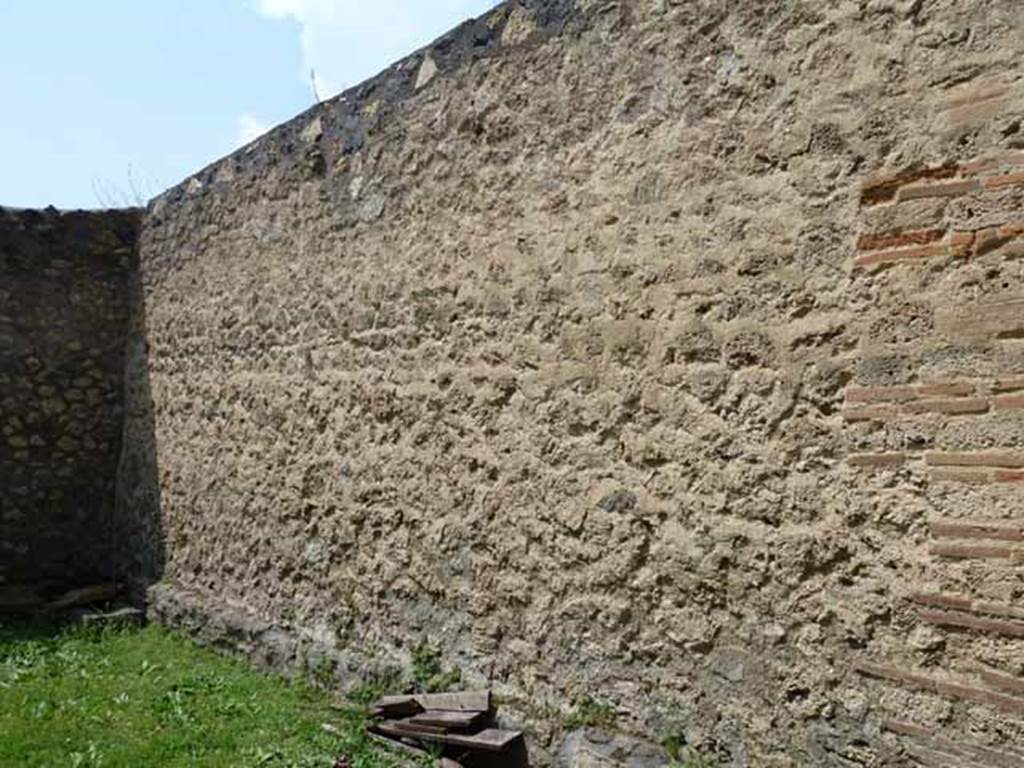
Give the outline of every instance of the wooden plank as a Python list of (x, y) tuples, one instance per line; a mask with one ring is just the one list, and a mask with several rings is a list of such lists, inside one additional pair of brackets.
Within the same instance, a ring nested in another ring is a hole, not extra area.
[(493, 751), (502, 751), (510, 747), (516, 742), (522, 739), (522, 731), (512, 731), (494, 728), (489, 728), (472, 735), (456, 734), (450, 734), (445, 737), (446, 743), (456, 746), (461, 746), (473, 749), (481, 749)]
[[(511, 747), (522, 738), (522, 732), (490, 728), (475, 734), (423, 734), (414, 736), (420, 740), (493, 752), (501, 752)], [(384, 722), (373, 726), (373, 732), (397, 738), (407, 738), (414, 735), (407, 729), (399, 727), (393, 722)]]
[(464, 711), (486, 712), (491, 710), (491, 691), (473, 692), (438, 693), (428, 694), (418, 694), (413, 697), (423, 710)]
[(387, 725), (413, 736), (419, 737), (442, 736), (446, 734), (447, 730), (445, 727), (426, 724), (416, 724), (407, 719), (401, 720), (392, 720), (387, 722)]
[(483, 723), (487, 713), (473, 710), (459, 711), (429, 710), (409, 718), (409, 722), (416, 725), (428, 725), (442, 727), (448, 730), (466, 730)]
[(371, 715), (393, 718), (406, 717), (420, 713), (423, 709), (412, 695), (392, 695), (383, 697), (372, 704), (370, 708)]

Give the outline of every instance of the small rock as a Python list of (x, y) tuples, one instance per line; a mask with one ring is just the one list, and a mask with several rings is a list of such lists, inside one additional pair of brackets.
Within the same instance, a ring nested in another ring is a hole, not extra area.
[(419, 90), (425, 86), (434, 79), (438, 72), (438, 67), (432, 58), (428, 53), (424, 58), (419, 70), (415, 84), (415, 90)]
[(303, 130), (300, 135), (301, 139), (307, 143), (313, 143), (319, 141), (323, 133), (321, 117), (317, 117), (308, 124)]
[(536, 24), (532, 15), (526, 8), (519, 6), (510, 14), (501, 38), (502, 45), (515, 45), (524, 41), (532, 35), (536, 28)]

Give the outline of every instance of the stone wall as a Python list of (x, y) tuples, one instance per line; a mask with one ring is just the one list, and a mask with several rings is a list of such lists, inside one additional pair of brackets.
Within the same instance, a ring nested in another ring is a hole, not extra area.
[(0, 584), (0, 592), (33, 600), (48, 591), (110, 579), (115, 477), (121, 445), (125, 329), (129, 310), (129, 291), (136, 260), (134, 247), (141, 218), (140, 211), (65, 212), (0, 209)]
[(332, 672), (349, 685), (356, 670), (407, 664), (410, 648), (426, 640), (471, 684), (492, 684), (530, 731), (536, 761), (555, 760), (560, 714), (584, 695), (615, 702), (616, 728), (655, 741), (676, 735), (732, 766), (1021, 766), (1024, 705), (1021, 478), (1024, 461), (1022, 227), (1024, 188), (1024, 6), (1014, 0), (823, 2), (561, 1), (504, 4), (357, 88), (315, 108), (159, 197), (151, 207), (141, 242), (149, 389), (152, 432), (166, 560), (163, 583), (151, 593), (156, 615), (279, 664)]

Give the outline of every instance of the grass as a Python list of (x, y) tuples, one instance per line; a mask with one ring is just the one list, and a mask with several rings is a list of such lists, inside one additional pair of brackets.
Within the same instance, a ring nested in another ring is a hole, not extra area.
[(461, 682), (461, 673), (459, 669), (455, 668), (445, 671), (442, 666), (440, 650), (432, 646), (426, 641), (412, 648), (411, 655), (412, 676), (415, 683), (422, 691), (431, 692), (453, 690), (457, 688)]
[(576, 700), (571, 711), (565, 717), (563, 723), (566, 730), (572, 730), (584, 727), (591, 727), (609, 729), (615, 726), (616, 714), (616, 707), (614, 703), (604, 699), (596, 698), (586, 694)]
[(203, 768), (330, 768), (339, 756), (348, 757), (353, 768), (392, 768), (403, 760), (381, 749), (364, 734), (365, 715), (359, 710), (337, 710), (329, 693), (262, 673), (240, 661), (222, 657), (158, 627), (113, 630), (57, 629), (35, 625), (0, 625), (0, 765), (4, 768), (137, 768), (144, 766)]

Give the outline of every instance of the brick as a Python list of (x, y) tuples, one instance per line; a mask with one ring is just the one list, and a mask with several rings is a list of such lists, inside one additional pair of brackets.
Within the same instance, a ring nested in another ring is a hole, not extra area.
[(976, 237), (975, 231), (955, 231), (950, 238), (950, 244), (955, 247), (958, 246), (970, 246), (974, 244)]
[(1007, 110), (1013, 103), (1010, 96), (1001, 96), (982, 100), (953, 109), (947, 111), (947, 115), (952, 124), (963, 125), (975, 125), (992, 120)]
[(862, 454), (850, 456), (847, 461), (851, 466), (864, 469), (891, 468), (902, 466), (907, 458), (904, 453), (893, 453), (891, 454)]
[(951, 252), (950, 246), (945, 244), (936, 244), (902, 249), (881, 251), (865, 254), (855, 257), (854, 262), (856, 266), (871, 266), (945, 256)]
[(974, 384), (965, 382), (941, 382), (939, 383), (923, 384), (916, 387), (917, 394), (922, 397), (961, 397), (975, 394), (976, 388)]
[(931, 768), (994, 768), (991, 766), (978, 764), (973, 761), (966, 761), (960, 756), (951, 754), (945, 751), (911, 743), (904, 748), (908, 755), (913, 757), (915, 765)]
[(981, 688), (956, 682), (935, 681), (935, 691), (942, 695), (987, 705), (1006, 713), (1013, 714), (1024, 713), (1024, 698), (1019, 698), (1002, 693), (996, 692)]
[(913, 400), (917, 398), (917, 388), (913, 386), (893, 386), (889, 387), (848, 387), (845, 393), (845, 399), (847, 403), (898, 402)]
[(931, 466), (999, 467), (1004, 468), (1024, 468), (1024, 452), (1012, 451), (986, 451), (984, 452), (932, 452), (926, 453), (925, 458), (926, 463)]
[(1024, 482), (1024, 471), (1017, 471), (1005, 469), (996, 469), (994, 477), (995, 482), (1002, 483), (1011, 483)]
[[(975, 745), (960, 745), (961, 749), (970, 756), (979, 759), (981, 763), (974, 763), (985, 768), (1024, 768), (1024, 759), (1011, 753), (999, 751), (986, 747)], [(948, 742), (948, 740), (940, 737), (940, 742)]]
[(1019, 377), (1009, 377), (996, 379), (993, 385), (993, 389), (998, 392), (1002, 392), (1020, 390), (1024, 390), (1024, 376)]
[(943, 229), (929, 229), (879, 234), (866, 234), (859, 237), (857, 243), (858, 250), (878, 250), (900, 248), (909, 246), (929, 244), (942, 239), (947, 232)]
[(982, 670), (979, 674), (983, 681), (989, 685), (1005, 692), (1020, 694), (1024, 694), (1024, 679), (1012, 676), (997, 673), (987, 670)]
[(912, 744), (906, 748), (909, 753), (921, 759), (928, 768), (1024, 768), (1024, 761), (1012, 754), (980, 745), (960, 743), (945, 737), (921, 725), (904, 721), (885, 720), (882, 724), (882, 728), (894, 734), (911, 738), (925, 744), (920, 746)]
[(937, 538), (978, 539), (985, 539), (1003, 541), (1024, 541), (1024, 525), (1011, 525), (996, 523), (968, 521), (937, 521), (930, 524), (929, 528), (932, 535)]
[(981, 190), (981, 183), (976, 179), (964, 180), (904, 187), (898, 191), (898, 201), (907, 201), (916, 199), (940, 197), (955, 197)]
[(952, 97), (947, 100), (947, 109), (954, 109), (984, 102), (999, 98), (1005, 95), (1009, 92), (1009, 87), (1005, 85), (998, 85), (979, 88), (961, 96)]
[(993, 479), (992, 473), (986, 469), (960, 468), (943, 468), (934, 470), (929, 474), (932, 480), (938, 482), (954, 482), (974, 484), (982, 484), (991, 483)]
[(963, 398), (957, 399), (929, 400), (910, 403), (904, 406), (904, 411), (910, 414), (938, 413), (950, 415), (977, 414), (987, 412), (990, 408), (990, 402), (985, 398)]
[(973, 603), (970, 599), (962, 596), (945, 594), (925, 594), (919, 593), (910, 596), (910, 600), (918, 604), (932, 607), (963, 610), (970, 610)]
[(934, 737), (935, 733), (929, 729), (916, 724), (902, 721), (887, 720), (883, 722), (883, 728), (891, 732), (896, 734), (921, 738), (930, 739)]
[(924, 675), (910, 673), (894, 667), (862, 662), (856, 662), (853, 668), (857, 673), (876, 678), (909, 685), (948, 697), (967, 700), (992, 706), (1002, 711), (1014, 714), (1024, 712), (1024, 699), (997, 692), (956, 681), (930, 678)]
[(883, 406), (864, 406), (866, 407), (846, 408), (842, 410), (843, 419), (849, 422), (855, 422), (879, 420), (884, 420), (894, 416), (895, 412), (891, 407)]
[(934, 682), (925, 676), (911, 673), (898, 668), (866, 662), (856, 662), (853, 666), (854, 671), (867, 676), (908, 684), (928, 690), (935, 691)]
[(976, 601), (973, 605), (973, 612), (1000, 616), (1008, 618), (1024, 620), (1024, 608), (1013, 605), (983, 601)]
[[(905, 721), (885, 720), (882, 724), (882, 728), (892, 733), (926, 742), (942, 750), (933, 754), (942, 756), (955, 755), (957, 759), (948, 764), (959, 768), (965, 768), (965, 766), (982, 766), (982, 768), (1024, 768), (1024, 762), (1012, 755), (979, 745), (959, 743), (921, 725)], [(983, 762), (964, 763), (961, 758), (979, 759)], [(927, 765), (931, 768), (936, 765), (929, 752)]]
[(1005, 224), (998, 227), (999, 234), (1003, 237), (1014, 238), (1024, 236), (1024, 221), (1017, 221)]
[(1010, 559), (1014, 557), (1015, 551), (1012, 547), (995, 545), (944, 544), (938, 543), (932, 545), (930, 551), (935, 556), (958, 559)]
[(862, 205), (869, 206), (894, 200), (900, 188), (905, 185), (917, 181), (952, 178), (958, 173), (958, 167), (954, 164), (948, 164), (937, 168), (910, 170), (901, 172), (889, 177), (868, 183), (862, 189), (860, 201)]
[(974, 253), (977, 255), (983, 255), (992, 251), (996, 250), (1011, 240), (1015, 236), (1002, 233), (1000, 227), (991, 227), (985, 229), (979, 230), (976, 234), (974, 246)]
[(991, 402), (993, 407), (998, 410), (1002, 410), (1019, 409), (1024, 408), (1024, 395), (1003, 395), (992, 398)]
[(971, 176), (976, 174), (988, 172), (996, 170), (1005, 164), (998, 158), (986, 158), (964, 163), (959, 166), (959, 173), (964, 176)]
[(982, 181), (983, 186), (988, 189), (1000, 189), (1011, 186), (1016, 186), (1024, 184), (1024, 172), (985, 177)]

